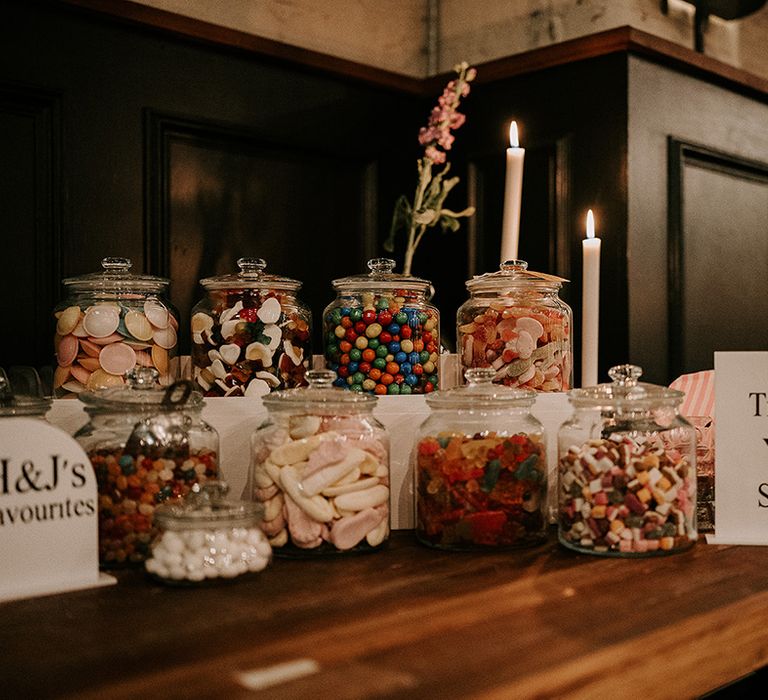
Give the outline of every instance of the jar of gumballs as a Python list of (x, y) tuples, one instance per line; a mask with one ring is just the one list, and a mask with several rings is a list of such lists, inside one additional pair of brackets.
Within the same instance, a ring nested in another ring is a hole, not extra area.
[(220, 476), (218, 463), (219, 441), (217, 432), (201, 418), (203, 399), (199, 393), (191, 390), (191, 382), (178, 382), (164, 389), (157, 386), (157, 370), (153, 368), (138, 368), (127, 373), (125, 384), (95, 392), (82, 392), (78, 398), (83, 401), (90, 421), (74, 435), (88, 456), (96, 474), (99, 500), (99, 562), (103, 569), (139, 563), (146, 559), (151, 541), (157, 533), (152, 519), (158, 505), (187, 496), (194, 485)]
[(135, 367), (154, 367), (162, 384), (169, 385), (178, 375), (177, 347), (178, 313), (166, 297), (170, 280), (164, 278), (129, 272), (132, 264), (128, 258), (110, 257), (102, 259), (102, 271), (62, 280), (68, 296), (54, 308), (55, 326), (54, 345), (57, 363), (54, 375), (55, 397), (73, 397), (81, 392), (123, 385), (125, 372)]
[(182, 500), (163, 504), (157, 508), (154, 519), (158, 534), (152, 544), (150, 556), (144, 564), (148, 573), (162, 582), (177, 585), (193, 585), (207, 581), (230, 580), (246, 574), (262, 571), (271, 561), (271, 548), (259, 525), (262, 508), (252, 501), (227, 500), (228, 487), (226, 483), (212, 480), (204, 484), (194, 483), (190, 494)]
[(380, 258), (368, 261), (369, 273), (334, 280), (332, 284), (338, 296), (324, 311), (323, 324), (326, 366), (336, 374), (334, 385), (355, 391), (384, 395), (428, 394), (438, 388), (440, 340), (439, 311), (430, 302), (433, 288), (428, 280), (394, 273), (395, 260)]
[(498, 272), (479, 275), (466, 282), (471, 297), (457, 311), (457, 345), (461, 369), (491, 367), (494, 371), (493, 382), (542, 392), (566, 391), (572, 387), (572, 311), (559, 297), (558, 292), (565, 279), (528, 270), (526, 261), (511, 260), (502, 264)]
[(494, 371), (488, 368), (475, 368), (466, 371), (468, 384), (432, 394), (426, 400), (432, 412), (417, 431), (413, 458), (414, 488), (416, 496), (416, 537), (424, 544), (450, 550), (473, 550), (533, 546), (546, 538), (547, 468), (543, 425), (529, 412), (537, 394), (530, 390), (514, 389), (492, 383)]

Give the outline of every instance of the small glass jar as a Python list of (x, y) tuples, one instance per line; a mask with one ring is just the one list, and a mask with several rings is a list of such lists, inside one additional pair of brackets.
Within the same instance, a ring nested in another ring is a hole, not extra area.
[(684, 393), (669, 388), (637, 382), (643, 371), (634, 365), (620, 365), (608, 371), (613, 383), (572, 390), (568, 396), (575, 409), (572, 418), (563, 424), (558, 435), (559, 458), (558, 477), (558, 540), (568, 548), (581, 552), (608, 556), (631, 557), (669, 554), (689, 548), (697, 539), (696, 512), (696, 465), (694, 429), (677, 412)]
[(440, 341), (439, 311), (430, 302), (433, 291), (430, 281), (393, 273), (395, 260), (380, 258), (368, 261), (370, 273), (334, 280), (332, 284), (338, 296), (324, 311), (324, 339), (326, 366), (336, 374), (334, 385), (355, 391), (383, 395), (426, 394), (438, 388)]
[(219, 477), (219, 441), (217, 432), (200, 418), (204, 401), (198, 392), (190, 392), (190, 382), (179, 382), (164, 390), (157, 388), (157, 369), (140, 368), (126, 373), (126, 385), (78, 395), (90, 419), (74, 436), (88, 455), (96, 474), (99, 498), (99, 560), (102, 567), (115, 567), (144, 561), (149, 551), (149, 545), (156, 533), (153, 517), (158, 504), (187, 496), (194, 484)]
[(239, 273), (203, 279), (200, 283), (208, 293), (191, 311), (192, 360), (194, 379), (206, 396), (261, 396), (275, 390), (305, 386), (305, 373), (311, 362), (311, 311), (295, 296), (302, 283), (289, 278), (263, 273), (267, 262), (258, 258), (240, 258), (237, 262)]
[(86, 390), (90, 391), (123, 385), (125, 372), (136, 367), (154, 367), (159, 372), (159, 381), (164, 385), (171, 384), (178, 374), (177, 345), (178, 313), (166, 298), (169, 282), (166, 278), (129, 273), (132, 262), (126, 258), (109, 257), (102, 260), (103, 272), (64, 279), (63, 284), (67, 289), (67, 297), (53, 309), (56, 323), (54, 342), (57, 364), (54, 374), (55, 397), (70, 397)]
[(547, 468), (543, 425), (529, 413), (535, 398), (535, 392), (493, 385), (493, 369), (475, 368), (466, 371), (467, 385), (436, 393), (426, 399), (432, 413), (418, 429), (413, 456), (416, 502), (416, 535), (419, 541), (430, 546), (454, 550), (488, 549), (502, 547), (524, 547), (541, 543), (546, 537)]
[(263, 399), (270, 417), (252, 436), (252, 459), (245, 496), (264, 504), (264, 519), (261, 525), (276, 555), (294, 556), (376, 550), (388, 540), (390, 513), (389, 445), (386, 429), (371, 415), (377, 398), (364, 394), (348, 392), (332, 386), (335, 374), (328, 370), (312, 370), (308, 372), (309, 388), (273, 393)]
[(52, 403), (50, 399), (39, 396), (14, 393), (14, 389), (4, 369), (0, 367), (0, 418), (36, 418), (44, 420), (46, 413), (50, 410)]
[(191, 492), (183, 501), (163, 504), (156, 509), (154, 518), (158, 533), (152, 544), (150, 556), (145, 563), (146, 571), (165, 584), (195, 584), (218, 579), (230, 579), (263, 570), (271, 561), (271, 548), (259, 525), (261, 508), (251, 501), (226, 501), (228, 487), (224, 482), (210, 481), (202, 485), (194, 484)]
[(499, 272), (480, 275), (466, 282), (470, 297), (457, 311), (457, 348), (462, 372), (469, 368), (490, 367), (494, 369), (494, 382), (541, 392), (557, 392), (569, 390), (572, 385), (572, 311), (557, 295), (564, 279), (528, 270), (525, 261), (510, 260), (502, 264)]

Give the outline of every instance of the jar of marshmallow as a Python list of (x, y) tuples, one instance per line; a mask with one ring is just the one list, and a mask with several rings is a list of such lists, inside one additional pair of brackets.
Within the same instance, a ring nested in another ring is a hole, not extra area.
[(334, 388), (335, 372), (328, 370), (312, 370), (307, 373), (309, 387), (272, 393), (262, 399), (271, 416), (252, 436), (252, 461), (245, 495), (263, 505), (264, 513), (261, 525), (276, 555), (294, 556), (376, 550), (385, 543), (389, 534), (389, 446), (386, 430), (372, 415), (377, 399), (374, 395)]
[(263, 570), (271, 561), (271, 548), (259, 525), (262, 509), (254, 502), (226, 500), (228, 486), (222, 481), (210, 481), (202, 485), (195, 484), (190, 494), (182, 501), (158, 507), (155, 512), (155, 524), (159, 533), (152, 544), (151, 553), (145, 564), (147, 572), (164, 583), (177, 584), (198, 584), (203, 582), (234, 578)]

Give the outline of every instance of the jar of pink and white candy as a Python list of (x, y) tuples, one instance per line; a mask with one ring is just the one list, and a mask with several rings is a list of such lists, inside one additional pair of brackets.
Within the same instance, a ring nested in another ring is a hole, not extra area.
[(109, 257), (102, 260), (103, 271), (62, 280), (69, 296), (54, 308), (55, 326), (54, 346), (57, 362), (54, 377), (54, 392), (56, 397), (71, 397), (83, 392), (124, 385), (124, 373), (136, 367), (151, 367), (158, 371), (159, 383), (169, 385), (177, 375), (177, 345), (178, 313), (166, 297), (170, 280), (160, 277), (131, 273), (132, 262), (128, 258)]
[(572, 385), (572, 310), (559, 297), (558, 292), (565, 279), (528, 270), (526, 261), (511, 260), (502, 264), (498, 272), (478, 275), (465, 283), (471, 297), (457, 311), (457, 350), (459, 354), (462, 377), (467, 369), (491, 367), (495, 370), (493, 382), (543, 392), (567, 391)]
[(389, 445), (386, 430), (371, 414), (378, 399), (368, 394), (348, 391), (332, 386), (336, 374), (329, 370), (312, 370), (307, 373), (309, 388), (272, 393), (263, 399), (271, 417), (253, 434), (251, 466), (244, 496), (264, 504), (264, 512), (261, 526), (277, 556), (294, 556), (376, 550), (388, 539), (390, 510)]
[(696, 512), (696, 464), (694, 428), (679, 415), (678, 408), (684, 396), (682, 392), (638, 381), (643, 371), (632, 364), (612, 367), (608, 374), (614, 382), (570, 391), (569, 398), (575, 409), (572, 418), (562, 425), (558, 437), (559, 464), (558, 471), (558, 523), (559, 541), (570, 550), (608, 556), (631, 557), (671, 554), (689, 548), (697, 539)]

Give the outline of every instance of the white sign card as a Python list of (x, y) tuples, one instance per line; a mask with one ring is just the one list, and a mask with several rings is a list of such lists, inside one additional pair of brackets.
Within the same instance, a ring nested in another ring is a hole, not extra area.
[(722, 544), (768, 545), (768, 352), (716, 352), (715, 357), (715, 443), (716, 455), (715, 478), (715, 537), (707, 536), (707, 542)]
[(18, 417), (0, 419), (0, 565), (0, 601), (50, 594), (115, 583), (114, 577), (98, 573), (98, 498), (95, 474), (87, 456), (78, 443), (65, 432), (39, 419)]

